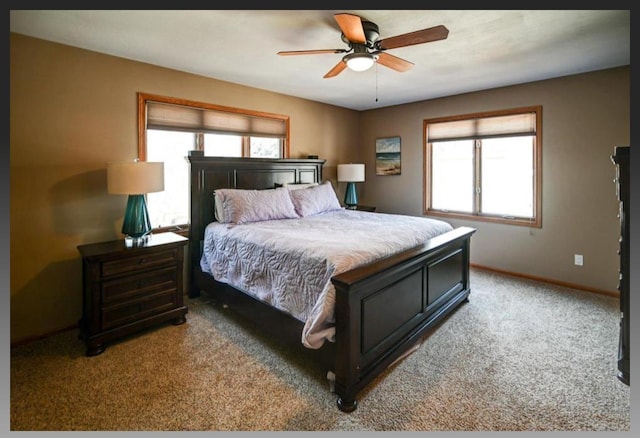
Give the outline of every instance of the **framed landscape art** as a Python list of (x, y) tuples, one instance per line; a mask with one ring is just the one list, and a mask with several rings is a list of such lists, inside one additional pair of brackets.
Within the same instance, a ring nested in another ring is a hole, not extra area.
[(376, 175), (399, 175), (401, 172), (401, 139), (398, 135), (393, 137), (380, 138), (376, 139)]

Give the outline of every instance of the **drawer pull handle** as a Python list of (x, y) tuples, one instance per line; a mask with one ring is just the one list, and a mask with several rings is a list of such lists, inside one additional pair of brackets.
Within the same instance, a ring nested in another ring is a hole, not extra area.
[(139, 259), (138, 264), (142, 264), (146, 263), (146, 259), (142, 258), (144, 259)]

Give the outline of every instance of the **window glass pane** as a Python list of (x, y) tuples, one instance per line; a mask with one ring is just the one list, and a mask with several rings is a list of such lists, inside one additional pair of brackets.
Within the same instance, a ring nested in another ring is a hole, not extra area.
[(431, 203), (431, 209), (454, 211), (469, 213), (473, 211), (474, 187), (473, 181), (474, 171), (474, 140), (464, 140), (462, 141), (436, 142), (432, 144)]
[(503, 215), (518, 217), (533, 217), (534, 153), (534, 136), (513, 137), (482, 140), (481, 152), (482, 172), (481, 186), (482, 190), (482, 203), (481, 212), (487, 214)]
[(277, 138), (257, 137), (250, 137), (250, 157), (277, 158), (281, 158), (281, 140)]
[(189, 163), (185, 158), (190, 150), (194, 150), (195, 138), (195, 133), (147, 129), (147, 161), (160, 161), (164, 162), (165, 191), (147, 194), (147, 202), (152, 228), (163, 227), (174, 225), (183, 225), (189, 223), (189, 200), (190, 196), (189, 189)]
[(234, 135), (204, 133), (204, 152), (205, 156), (242, 157), (242, 136)]

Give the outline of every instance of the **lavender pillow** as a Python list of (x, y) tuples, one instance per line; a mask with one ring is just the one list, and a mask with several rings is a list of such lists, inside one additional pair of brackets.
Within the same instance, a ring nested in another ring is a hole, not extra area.
[(316, 186), (319, 184), (317, 183), (286, 183), (282, 186), (290, 190), (294, 190), (303, 189)]
[(282, 188), (277, 189), (261, 190), (225, 189), (219, 189), (215, 191), (216, 202), (220, 201), (223, 214), (222, 223), (242, 224), (246, 223), (270, 220), (296, 218), (298, 217), (291, 199), (289, 195), (289, 190)]
[(290, 190), (289, 194), (293, 203), (295, 210), (300, 217), (308, 216), (334, 210), (338, 210), (342, 208), (337, 198), (331, 182), (328, 180), (319, 185), (297, 190)]

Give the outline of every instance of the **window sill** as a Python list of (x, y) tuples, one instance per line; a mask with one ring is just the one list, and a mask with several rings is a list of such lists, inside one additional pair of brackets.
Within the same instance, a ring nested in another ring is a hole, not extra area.
[(189, 224), (182, 224), (180, 225), (171, 225), (173, 226), (155, 228), (151, 231), (154, 233), (173, 232), (180, 235), (189, 238)]
[(460, 213), (454, 213), (435, 210), (428, 210), (423, 214), (430, 216), (436, 216), (446, 218), (458, 219), (476, 221), (496, 223), (508, 225), (525, 226), (531, 228), (542, 228), (541, 219), (537, 218), (528, 219), (522, 218), (510, 218), (491, 216), (476, 215)]

